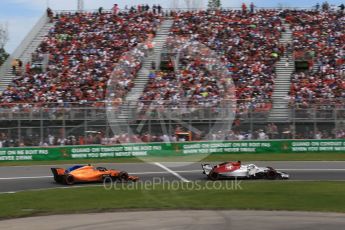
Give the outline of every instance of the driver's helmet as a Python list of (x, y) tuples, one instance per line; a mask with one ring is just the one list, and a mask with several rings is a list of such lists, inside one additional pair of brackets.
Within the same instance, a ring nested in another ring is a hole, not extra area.
[(255, 168), (255, 165), (254, 164), (250, 164), (249, 166), (248, 164), (248, 169), (250, 170)]
[(101, 171), (107, 171), (105, 167), (97, 167), (96, 170)]

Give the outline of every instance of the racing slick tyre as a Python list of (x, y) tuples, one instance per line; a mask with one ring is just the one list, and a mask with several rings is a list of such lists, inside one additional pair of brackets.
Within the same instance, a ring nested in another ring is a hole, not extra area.
[(74, 178), (72, 175), (66, 175), (64, 178), (64, 183), (68, 185), (73, 185), (75, 183)]
[(114, 179), (110, 176), (106, 175), (108, 176), (103, 176), (102, 181), (104, 183), (109, 183), (114, 181)]
[(124, 182), (128, 181), (129, 177), (128, 173), (123, 171), (121, 171), (118, 176), (118, 180), (122, 182)]
[(279, 180), (283, 180), (284, 179), (281, 175), (277, 175), (277, 179)]
[(219, 174), (215, 172), (210, 172), (210, 174), (208, 176), (209, 179), (214, 181), (219, 179)]
[(273, 170), (269, 170), (271, 171), (268, 171), (266, 175), (266, 179), (270, 180), (274, 180), (279, 179), (279, 175)]

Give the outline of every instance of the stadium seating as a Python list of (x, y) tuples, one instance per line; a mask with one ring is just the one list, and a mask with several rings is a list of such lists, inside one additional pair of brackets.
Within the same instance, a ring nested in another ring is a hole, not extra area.
[(291, 88), (290, 92), (291, 100), (291, 105), (295, 105), (299, 108), (308, 108), (319, 104), (318, 108), (340, 105), (344, 106), (345, 90), (345, 58), (344, 54), (345, 42), (345, 22), (344, 17), (340, 12), (316, 11), (285, 11), (286, 19), (292, 26), (294, 41), (295, 58), (298, 59), (302, 57), (309, 62), (309, 71), (294, 73), (291, 78)]
[[(270, 110), (271, 106), (271, 97), (274, 87), (274, 81), (275, 77), (274, 66), (279, 57), (283, 52), (278, 42), (282, 32), (284, 29), (277, 11), (270, 11), (264, 10), (253, 14), (246, 14), (236, 11), (223, 11), (211, 12), (207, 11), (193, 12), (181, 12), (175, 14), (175, 22), (172, 29), (172, 40), (176, 40), (179, 37), (187, 37), (193, 40), (199, 41), (217, 52), (220, 58), (226, 60), (226, 65), (233, 79), (236, 86), (236, 97), (239, 101), (237, 111), (239, 113), (246, 113), (251, 109), (256, 112), (266, 112)], [(206, 99), (217, 100), (223, 99), (218, 94), (214, 82), (205, 80), (203, 76), (189, 75), (191, 70), (194, 70), (198, 64), (195, 61), (187, 65), (189, 69), (184, 72), (185, 76), (181, 75), (176, 77), (173, 72), (167, 73), (159, 72), (152, 75), (149, 83), (141, 99), (144, 101), (161, 99), (170, 102), (175, 101), (180, 98), (192, 98), (192, 104), (199, 104), (200, 98)], [(198, 84), (203, 86), (195, 90)]]
[[(222, 99), (226, 100), (230, 98), (233, 88), (229, 80), (231, 76), (228, 72), (226, 67), (216, 57), (214, 52), (200, 43), (195, 42), (186, 45), (185, 48), (181, 49), (179, 55), (181, 59), (179, 70), (173, 71), (160, 71), (152, 72), (149, 77), (149, 81), (140, 99), (143, 106), (152, 105), (157, 107), (174, 108), (183, 108), (184, 112), (188, 113), (199, 109), (220, 107)], [(173, 44), (169, 41), (166, 45), (169, 47)]]
[[(345, 86), (344, 32), (345, 24), (344, 16), (338, 12), (293, 10), (280, 11), (276, 10), (261, 10), (254, 13), (223, 10), (225, 11), (172, 12), (174, 23), (168, 41), (195, 41), (216, 52), (235, 83), (238, 116), (247, 116), (249, 111), (253, 111), (255, 115), (268, 113), (272, 107), (271, 99), (276, 77), (275, 66), (280, 57), (284, 54), (285, 47), (278, 43), (284, 28), (282, 24), (282, 16), (290, 24), (293, 31), (293, 46), (295, 58), (309, 61), (309, 71), (294, 73), (291, 77), (291, 87), (290, 91), (291, 105), (295, 105), (302, 110), (316, 104), (323, 104), (321, 108), (331, 110), (332, 116), (335, 108), (344, 108)], [(34, 60), (43, 60), (43, 55), (49, 53), (49, 61), (47, 71), (41, 72), (29, 67), (5, 89), (0, 97), (0, 106), (15, 113), (26, 112), (31, 115), (38, 111), (31, 107), (79, 107), (103, 107), (108, 83), (110, 82), (114, 90), (110, 96), (113, 100), (124, 98), (131, 89), (137, 72), (141, 67), (140, 59), (143, 54), (134, 51), (134, 59), (122, 54), (128, 51), (133, 51), (141, 43), (154, 35), (163, 18), (150, 12), (136, 13), (135, 11), (115, 13), (65, 13), (54, 16), (55, 25), (33, 56)], [(209, 108), (213, 117), (221, 101), (227, 99), (226, 78), (215, 76), (207, 70), (207, 56), (182, 56), (179, 61), (179, 71), (167, 70), (152, 71), (137, 108), (139, 109), (152, 104), (163, 107), (178, 108), (184, 107), (186, 111), (191, 108)], [(294, 132), (294, 138), (345, 138), (345, 127), (337, 127), (321, 132), (316, 129), (312, 132), (306, 129), (295, 130), (287, 125), (275, 129), (256, 126), (249, 128), (241, 125), (242, 119), (236, 119), (233, 129), (223, 133), (214, 133), (210, 139), (215, 140), (225, 140), (262, 139), (279, 137), (292, 138)], [(106, 139), (104, 130), (95, 134), (83, 134), (83, 139), (73, 135), (63, 139), (57, 131), (55, 140), (39, 143), (40, 139), (31, 142), (35, 145), (107, 144), (145, 141), (176, 141), (176, 135), (165, 136), (153, 132), (149, 134), (144, 131), (139, 135), (120, 134)], [(68, 114), (69, 109), (57, 108), (44, 108), (44, 115), (53, 120), (62, 115), (51, 116), (57, 114)], [(1, 133), (0, 139), (4, 140), (9, 139), (4, 146), (19, 146), (9, 134)], [(329, 118), (328, 114), (306, 112), (302, 118)], [(136, 70), (129, 73), (116, 68), (122, 62)], [(345, 117), (344, 111), (338, 111), (336, 118)], [(109, 80), (112, 73), (117, 74), (118, 78)], [(167, 49), (173, 49), (168, 43)], [(187, 104), (180, 103), (186, 99)]]
[[(97, 102), (104, 101), (106, 86), (109, 77), (122, 54), (127, 51), (133, 49), (136, 45), (145, 41), (151, 34), (155, 34), (157, 28), (161, 21), (161, 17), (150, 12), (134, 13), (121, 13), (117, 14), (107, 13), (64, 13), (56, 16), (54, 20), (56, 23), (42, 43), (34, 56), (39, 56), (46, 53), (50, 54), (48, 69), (46, 72), (40, 73), (29, 71), (14, 79), (12, 84), (5, 89), (0, 99), (1, 106), (10, 106), (16, 103), (21, 103), (34, 104), (37, 106), (62, 106), (73, 105), (77, 106), (98, 105), (103, 105)], [(120, 79), (112, 84), (117, 84), (117, 92), (121, 98), (130, 90), (135, 73)], [(140, 70), (140, 62), (137, 67)]]

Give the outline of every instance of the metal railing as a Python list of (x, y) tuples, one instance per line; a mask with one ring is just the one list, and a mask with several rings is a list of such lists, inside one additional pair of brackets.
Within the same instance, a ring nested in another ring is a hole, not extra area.
[[(255, 6), (255, 10), (257, 11), (262, 10), (316, 10), (316, 6), (306, 7), (297, 7), (279, 6), (273, 7), (275, 6), (269, 7), (263, 7)], [(181, 8), (183, 7), (176, 8), (172, 8), (168, 7), (170, 8), (162, 8), (162, 12), (165, 13), (175, 12), (194, 11), (200, 11), (211, 10), (206, 7), (196, 8)], [(56, 13), (60, 14), (67, 13), (77, 13), (84, 12), (97, 13), (99, 9), (84, 9), (83, 11), (77, 10), (53, 10), (55, 14)], [(234, 10), (238, 11), (242, 10), (242, 7), (222, 7), (217, 10)], [(102, 9), (102, 13), (111, 13), (114, 11), (111, 9)], [(129, 12), (131, 8), (123, 8), (119, 10), (122, 12)], [(336, 9), (335, 5), (330, 8), (330, 11)], [(248, 4), (247, 7), (247, 11), (251, 10), (250, 9)], [(150, 6), (150, 13), (152, 10), (152, 6)], [(137, 8), (134, 9), (137, 10)]]
[[(57, 108), (55, 103), (41, 107), (37, 104), (22, 104), (11, 107), (0, 107), (0, 142), (4, 142), (6, 146), (15, 146), (21, 141), (25, 146), (46, 144), (48, 138), (52, 136), (60, 140), (67, 140), (63, 144), (74, 143), (80, 136), (82, 140), (90, 139), (86, 144), (105, 144), (114, 143), (114, 135), (144, 136), (146, 135), (155, 136), (155, 141), (162, 141), (159, 137), (163, 135), (174, 135), (178, 127), (193, 132), (193, 138), (203, 140), (210, 140), (214, 138), (222, 138), (226, 134), (233, 139), (257, 139), (262, 138), (262, 132), (266, 133), (266, 138), (273, 139), (332, 138), (345, 138), (345, 104), (338, 104), (331, 107), (319, 104), (308, 108), (289, 107), (289, 119), (273, 123), (269, 119), (269, 111), (264, 112), (256, 111), (254, 107), (240, 113), (234, 114), (236, 105), (245, 101), (238, 101), (220, 104), (215, 106), (190, 105), (187, 101), (181, 102), (177, 105), (164, 105), (149, 103), (132, 104), (128, 102), (121, 105), (114, 106), (107, 100), (97, 107), (91, 106), (91, 104), (82, 106), (73, 103)], [(120, 113), (120, 109), (129, 109), (131, 113), (129, 119), (120, 119), (115, 115)], [(87, 142), (79, 142), (82, 144)]]
[[(229, 115), (244, 120), (256, 119), (263, 121), (268, 121), (270, 111), (269, 106), (265, 108), (264, 105), (269, 105), (273, 102), (270, 100), (260, 102), (253, 100), (221, 100), (216, 102), (209, 100), (199, 101), (126, 101), (121, 104), (119, 104), (114, 101), (106, 101), (79, 103), (50, 103), (40, 104), (36, 103), (0, 104), (0, 120), (9, 120), (13, 121), (20, 120), (88, 120), (93, 120), (106, 119), (109, 114), (112, 119), (116, 119), (121, 110), (125, 110), (129, 111), (129, 118), (122, 121), (153, 120), (160, 120), (163, 116), (167, 119), (172, 116), (174, 119), (189, 120), (212, 120), (223, 119)], [(301, 107), (297, 104), (295, 105), (290, 103), (289, 112), (288, 116), (290, 121), (300, 121), (313, 122), (314, 120), (323, 121), (338, 120), (345, 119), (344, 113), (345, 109), (345, 102), (338, 101), (337, 103), (319, 104), (312, 104), (307, 107)]]

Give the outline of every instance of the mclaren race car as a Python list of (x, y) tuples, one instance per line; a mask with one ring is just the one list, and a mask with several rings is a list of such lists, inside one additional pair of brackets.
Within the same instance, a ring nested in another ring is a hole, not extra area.
[(76, 165), (67, 169), (59, 168), (50, 168), (54, 176), (54, 180), (58, 183), (62, 183), (64, 184), (71, 185), (75, 183), (86, 182), (121, 181), (137, 181), (139, 178), (135, 176), (129, 176), (127, 172), (123, 171), (119, 171), (111, 169), (109, 170), (104, 167), (96, 167), (89, 165)]
[(281, 179), (289, 179), (289, 174), (282, 172), (276, 170), (271, 167), (259, 167), (253, 164), (243, 164), (239, 161), (237, 162), (226, 162), (213, 166), (209, 164), (202, 164), (203, 174), (206, 174), (208, 178), (212, 180), (225, 179), (266, 179), (270, 180)]

